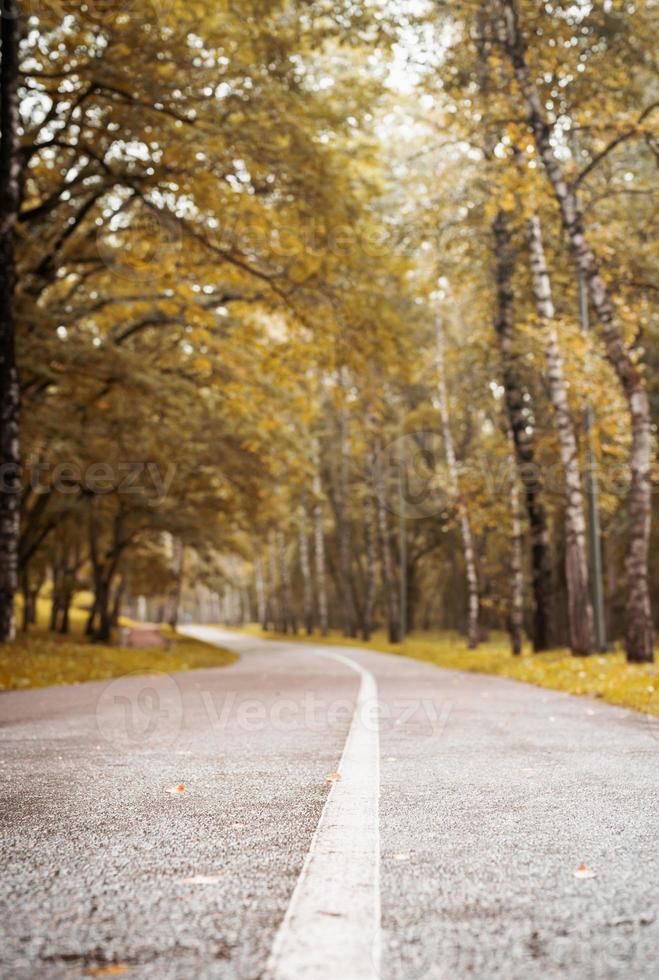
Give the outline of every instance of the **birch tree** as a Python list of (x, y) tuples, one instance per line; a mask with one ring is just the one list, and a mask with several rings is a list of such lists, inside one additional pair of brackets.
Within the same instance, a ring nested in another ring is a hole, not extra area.
[(20, 389), (16, 361), (16, 327), (14, 306), (16, 286), (15, 232), (20, 208), (22, 161), (19, 137), (19, 67), (20, 9), (17, 0), (7, 0), (3, 5), (1, 19), (0, 114), (0, 483), (0, 642), (13, 641), (16, 632), (14, 602), (18, 581), (18, 555), (20, 516), (20, 493), (21, 485), (19, 435)]
[(504, 212), (500, 210), (493, 224), (493, 235), (496, 270), (496, 309), (494, 321), (495, 331), (498, 340), (506, 408), (515, 446), (515, 453), (524, 495), (530, 530), (532, 579), (534, 601), (533, 644), (536, 652), (549, 649), (552, 643), (551, 628), (553, 613), (553, 592), (550, 542), (546, 508), (543, 499), (543, 484), (537, 463), (532, 429), (525, 414), (524, 394), (514, 350), (513, 289), (512, 284), (514, 261), (509, 224)]
[(312, 487), (314, 500), (313, 511), (314, 541), (314, 553), (319, 624), (321, 635), (326, 636), (329, 631), (327, 587), (325, 557), (325, 541), (324, 532), (322, 484), (320, 465), (320, 450), (318, 440), (314, 439), (312, 445), (312, 462), (313, 468)]
[(459, 471), (456, 458), (451, 427), (445, 367), (445, 334), (442, 320), (439, 315), (436, 320), (436, 343), (437, 389), (446, 461), (452, 498), (456, 501), (466, 573), (468, 598), (468, 622), (467, 631), (469, 648), (474, 649), (479, 643), (479, 596), (476, 558), (467, 502), (461, 489)]
[(528, 223), (528, 236), (533, 288), (538, 314), (544, 331), (549, 393), (554, 411), (565, 481), (565, 504), (566, 544), (565, 567), (568, 596), (568, 616), (571, 651), (584, 656), (591, 653), (594, 647), (594, 619), (589, 587), (586, 536), (586, 524), (577, 441), (569, 405), (562, 354), (560, 350), (549, 271), (547, 265), (539, 216), (533, 214)]
[(644, 375), (637, 355), (629, 347), (594, 251), (585, 233), (583, 214), (577, 198), (575, 183), (569, 183), (554, 147), (553, 132), (529, 66), (527, 44), (523, 34), (518, 0), (502, 0), (503, 26), (502, 42), (513, 69), (527, 112), (529, 125), (546, 174), (555, 195), (576, 266), (587, 284), (591, 301), (599, 319), (607, 352), (626, 397), (630, 413), (632, 445), (630, 460), (631, 477), (628, 506), (629, 520), (629, 540), (626, 560), (628, 585), (626, 647), (628, 659), (633, 662), (653, 661), (653, 628), (648, 573), (651, 509), (651, 479), (652, 445), (651, 416)]

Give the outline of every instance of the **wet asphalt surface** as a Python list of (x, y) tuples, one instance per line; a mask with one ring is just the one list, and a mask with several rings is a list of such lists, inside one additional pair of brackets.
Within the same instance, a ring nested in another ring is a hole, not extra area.
[[(217, 638), (242, 654), (230, 668), (0, 694), (0, 810), (2, 873), (0, 880), (0, 977), (17, 978), (113, 975), (140, 978), (257, 978), (261, 976), (328, 793), (325, 777), (338, 766), (360, 680), (353, 672), (297, 643), (286, 645), (223, 633)], [(429, 978), (655, 978), (659, 976), (659, 810), (657, 794), (659, 730), (638, 714), (500, 679), (445, 671), (404, 659), (355, 649), (348, 654), (373, 673), (380, 687), (382, 980)], [(591, 881), (573, 877), (581, 861), (598, 873)]]

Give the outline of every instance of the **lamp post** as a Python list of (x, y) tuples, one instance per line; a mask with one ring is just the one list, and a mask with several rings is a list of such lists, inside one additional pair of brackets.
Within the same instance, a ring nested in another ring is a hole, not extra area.
[[(595, 626), (596, 645), (599, 652), (606, 652), (607, 646), (602, 575), (602, 557), (597, 464), (594, 442), (592, 405), (588, 402), (585, 408), (584, 424), (587, 442), (586, 473), (586, 490), (589, 519), (589, 547), (591, 563), (590, 575)], [(582, 274), (579, 270), (578, 276), (580, 321), (583, 334), (589, 334), (589, 313), (587, 288)]]
[(406, 455), (404, 422), (401, 417), (401, 425), (400, 454), (398, 472), (399, 511), (399, 583), (400, 625), (401, 641), (405, 639), (407, 632), (407, 540), (405, 492), (406, 488)]

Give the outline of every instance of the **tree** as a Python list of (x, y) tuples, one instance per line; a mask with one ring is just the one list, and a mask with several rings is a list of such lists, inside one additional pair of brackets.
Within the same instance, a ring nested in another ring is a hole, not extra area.
[(519, 8), (515, 0), (503, 0), (503, 11), (505, 30), (503, 37), (504, 48), (510, 60), (527, 110), (529, 123), (538, 151), (560, 207), (563, 224), (571, 246), (575, 263), (588, 285), (591, 301), (600, 321), (607, 352), (628, 401), (631, 423), (631, 480), (629, 498), (629, 543), (627, 557), (628, 595), (628, 616), (626, 636), (627, 657), (631, 662), (653, 661), (653, 630), (648, 575), (651, 505), (651, 418), (644, 377), (636, 356), (629, 348), (594, 252), (585, 233), (583, 216), (574, 187), (567, 180), (552, 144), (552, 128), (547, 121), (544, 108), (529, 68), (527, 46), (521, 30)]
[(15, 636), (14, 596), (17, 588), (21, 481), (19, 439), (20, 390), (16, 363), (15, 318), (16, 263), (15, 254), (15, 231), (20, 207), (22, 173), (19, 130), (19, 59), (20, 11), (16, 0), (8, 0), (3, 5), (1, 24), (0, 105), (0, 472), (1, 476), (0, 499), (0, 642), (12, 641)]

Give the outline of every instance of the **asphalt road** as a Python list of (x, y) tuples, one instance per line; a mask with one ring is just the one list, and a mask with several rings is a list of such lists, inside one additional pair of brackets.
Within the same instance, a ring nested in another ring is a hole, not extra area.
[[(120, 974), (137, 978), (268, 978), (272, 980), (394, 980), (488, 978), (657, 978), (659, 974), (659, 808), (657, 804), (658, 732), (640, 715), (501, 679), (443, 671), (403, 658), (344, 648), (278, 644), (218, 631), (205, 635), (242, 653), (239, 662), (228, 668), (0, 695), (0, 821), (2, 829), (0, 895), (0, 976), (14, 980)], [(573, 872), (583, 861), (598, 877), (577, 879)]]

